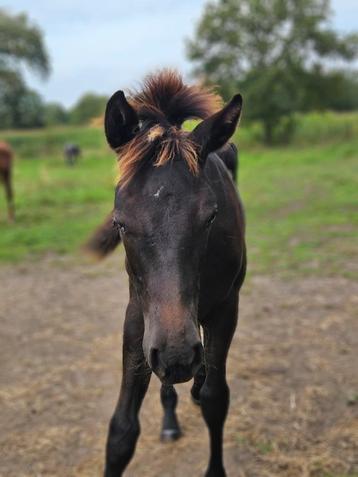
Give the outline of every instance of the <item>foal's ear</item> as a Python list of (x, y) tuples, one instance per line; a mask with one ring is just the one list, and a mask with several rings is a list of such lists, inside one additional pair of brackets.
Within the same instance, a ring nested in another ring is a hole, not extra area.
[(111, 148), (115, 149), (123, 145), (132, 139), (138, 131), (139, 123), (137, 114), (133, 107), (129, 104), (123, 92), (124, 91), (118, 91), (112, 95), (107, 104), (105, 114), (105, 134), (108, 142)]
[(200, 156), (203, 161), (208, 154), (222, 147), (230, 138), (234, 133), (239, 120), (242, 108), (242, 98), (240, 94), (236, 94), (224, 108), (208, 118), (202, 121), (190, 134), (190, 139), (196, 144), (200, 146)]

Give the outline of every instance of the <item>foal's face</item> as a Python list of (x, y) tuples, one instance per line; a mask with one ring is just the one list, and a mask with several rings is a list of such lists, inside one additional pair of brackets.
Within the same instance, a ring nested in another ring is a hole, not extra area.
[(200, 263), (206, 248), (209, 233), (217, 212), (215, 196), (200, 172), (198, 178), (192, 175), (183, 161), (173, 161), (161, 167), (150, 167), (122, 189), (117, 189), (115, 205), (115, 223), (120, 231), (126, 252), (128, 274), (142, 306), (145, 328), (143, 346), (146, 357), (153, 370), (163, 381), (169, 383), (182, 382), (189, 380), (201, 364), (202, 350), (197, 324), (197, 317)]

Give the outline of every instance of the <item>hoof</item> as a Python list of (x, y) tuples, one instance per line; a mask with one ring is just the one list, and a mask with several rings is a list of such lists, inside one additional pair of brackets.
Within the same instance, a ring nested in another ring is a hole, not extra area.
[(163, 429), (161, 433), (160, 438), (162, 442), (173, 442), (177, 440), (181, 437), (182, 434), (180, 430), (178, 429)]

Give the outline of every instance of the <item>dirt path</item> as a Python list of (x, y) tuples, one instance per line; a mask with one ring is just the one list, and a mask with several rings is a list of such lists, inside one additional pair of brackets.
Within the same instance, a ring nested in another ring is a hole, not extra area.
[[(358, 305), (358, 287), (345, 279), (305, 279), (284, 281), (269, 277), (257, 277), (247, 284), (243, 293), (239, 328), (230, 354), (229, 377), (232, 398), (225, 438), (225, 455), (229, 477), (326, 477), (358, 474), (358, 376), (357, 369), (358, 329), (354, 312)], [(0, 268), (0, 311), (1, 327), (0, 350), (0, 475), (4, 477), (39, 476), (101, 476), (106, 428), (116, 400), (120, 377), (121, 328), (127, 295), (125, 274), (109, 262), (100, 266), (82, 265), (45, 261), (40, 264)], [(126, 475), (130, 477), (171, 477), (202, 476), (207, 457), (207, 435), (199, 410), (190, 403), (188, 385), (177, 386), (180, 395), (179, 416), (185, 435), (177, 444), (161, 444), (158, 440), (161, 416), (157, 381), (154, 377), (142, 411), (142, 433), (135, 457)]]

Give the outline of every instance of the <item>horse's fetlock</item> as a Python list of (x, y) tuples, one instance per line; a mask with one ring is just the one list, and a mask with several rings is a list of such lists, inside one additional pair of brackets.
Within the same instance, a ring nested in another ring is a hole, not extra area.
[(227, 477), (227, 475), (224, 468), (222, 467), (218, 467), (220, 468), (211, 468), (206, 472), (205, 477)]

